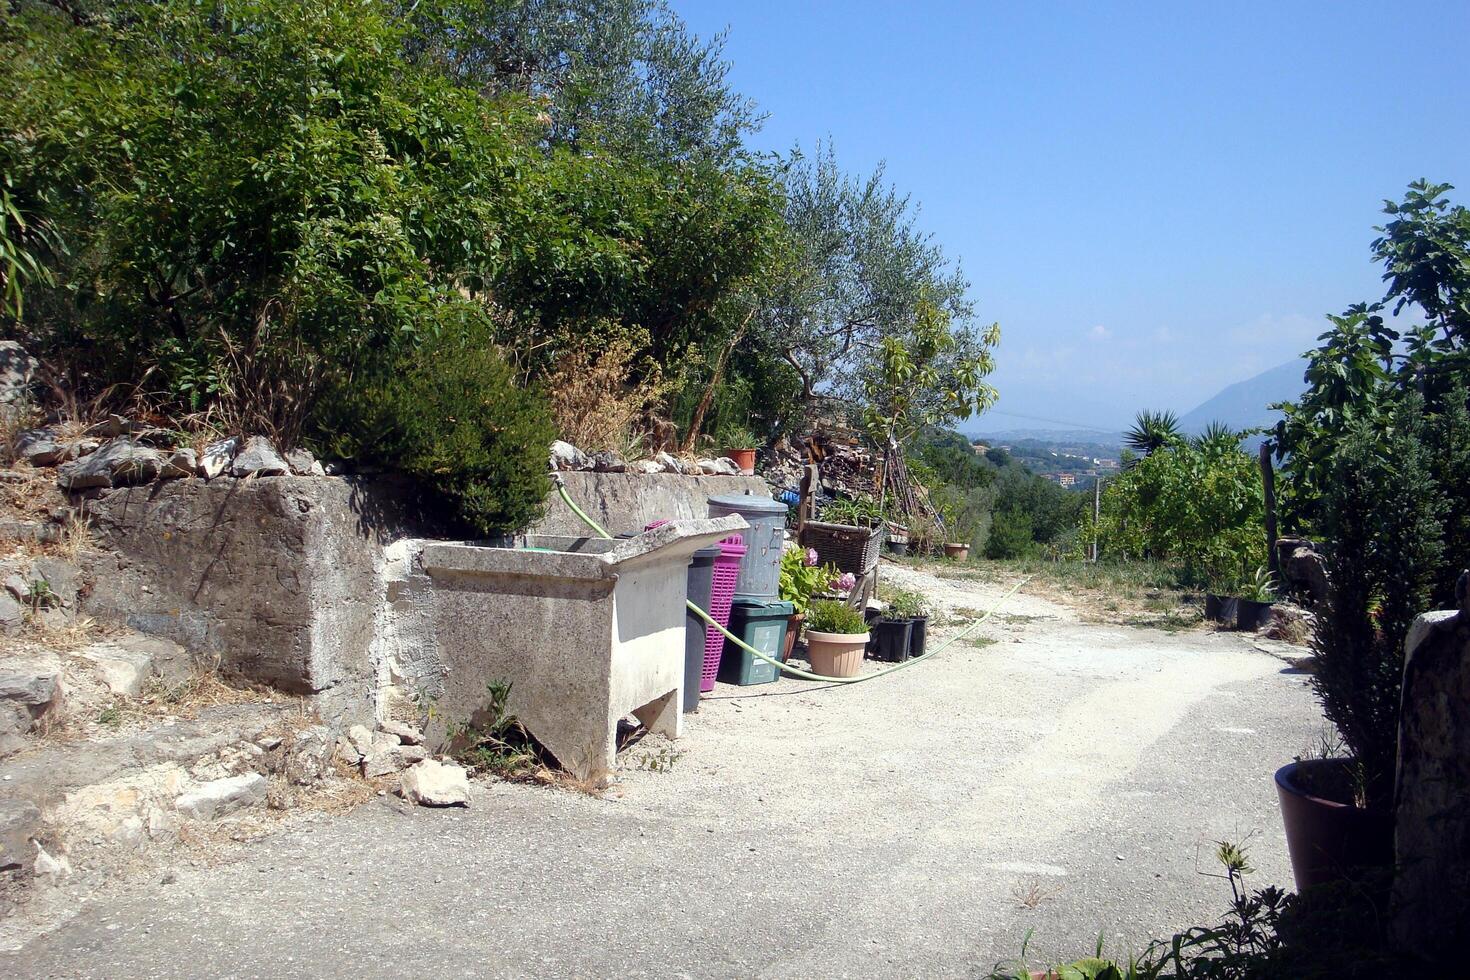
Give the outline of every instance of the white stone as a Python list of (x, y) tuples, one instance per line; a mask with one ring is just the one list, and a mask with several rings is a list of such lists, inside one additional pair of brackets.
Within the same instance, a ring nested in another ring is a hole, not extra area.
[(378, 727), (384, 732), (394, 736), (404, 745), (418, 745), (423, 743), (423, 734), (419, 729), (398, 721), (389, 719), (380, 722)]
[(37, 841), (35, 845), (37, 852), (33, 865), (33, 869), (36, 874), (51, 877), (61, 877), (71, 873), (71, 867), (68, 859), (64, 854), (59, 857), (54, 857), (46, 851), (42, 845)]
[(207, 782), (178, 797), (175, 802), (176, 809), (187, 816), (202, 820), (213, 820), (245, 808), (264, 803), (269, 781), (261, 774), (252, 772)]
[(153, 662), (151, 656), (141, 651), (127, 650), (108, 644), (96, 644), (76, 652), (76, 656), (95, 668), (103, 683), (112, 694), (125, 697), (137, 697), (141, 692), (144, 684), (153, 674)]
[(700, 459), (697, 464), (697, 468), (702, 475), (721, 475), (738, 476), (742, 474), (738, 465), (729, 458), (722, 457), (717, 459)]
[(586, 453), (567, 442), (557, 440), (551, 444), (549, 458), (549, 468), (554, 471), (577, 470), (584, 470), (591, 467), (591, 459)]
[(212, 479), (222, 474), (230, 464), (239, 450), (240, 440), (234, 436), (209, 444), (204, 450), (198, 461), (198, 474), (208, 479)]
[(400, 794), (410, 802), (425, 806), (469, 806), (469, 787), (467, 770), (457, 765), (441, 763), (432, 759), (425, 759), (412, 766), (401, 775)]

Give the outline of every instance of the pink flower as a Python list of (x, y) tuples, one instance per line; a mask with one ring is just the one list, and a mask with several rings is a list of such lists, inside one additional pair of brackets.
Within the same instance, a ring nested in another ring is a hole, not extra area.
[(814, 548), (807, 548), (805, 552), (805, 565), (808, 567), (814, 567), (818, 564), (819, 558), (818, 554)]
[(850, 572), (845, 572), (832, 583), (832, 587), (841, 592), (849, 592), (856, 586), (856, 578), (854, 574)]

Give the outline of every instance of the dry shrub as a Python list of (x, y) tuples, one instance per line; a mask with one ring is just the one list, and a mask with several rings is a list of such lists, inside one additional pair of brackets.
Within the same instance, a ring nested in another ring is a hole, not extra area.
[(615, 334), (605, 342), (586, 341), (565, 351), (555, 362), (545, 381), (554, 423), (562, 439), (588, 451), (611, 450), (632, 458), (641, 454), (639, 423), (651, 408), (667, 394), (668, 386), (658, 365), (646, 356), (646, 336), (632, 331)]

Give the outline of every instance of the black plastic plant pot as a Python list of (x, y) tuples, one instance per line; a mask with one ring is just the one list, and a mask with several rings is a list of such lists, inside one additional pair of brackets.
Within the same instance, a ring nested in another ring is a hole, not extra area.
[(1244, 631), (1257, 631), (1268, 620), (1272, 604), (1268, 602), (1261, 602), (1242, 598), (1235, 600), (1236, 608), (1235, 625), (1236, 629)]
[(1231, 628), (1235, 628), (1238, 612), (1239, 599), (1207, 592), (1205, 600), (1205, 616), (1207, 620), (1220, 623)]
[(913, 620), (883, 618), (871, 624), (870, 631), (869, 655), (871, 659), (896, 663), (906, 661), (909, 656)]
[(908, 552), (909, 543), (907, 539), (898, 539), (890, 538), (886, 541), (889, 552), (895, 555), (906, 555)]
[(914, 658), (925, 654), (927, 623), (928, 616), (921, 616), (912, 620), (909, 645), (909, 657)]

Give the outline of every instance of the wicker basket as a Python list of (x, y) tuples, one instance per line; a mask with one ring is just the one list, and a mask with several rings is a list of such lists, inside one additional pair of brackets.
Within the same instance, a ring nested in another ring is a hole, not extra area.
[(803, 526), (801, 543), (816, 550), (819, 562), (834, 564), (841, 572), (850, 572), (858, 576), (864, 576), (877, 565), (884, 534), (882, 527), (874, 529), (812, 521)]

